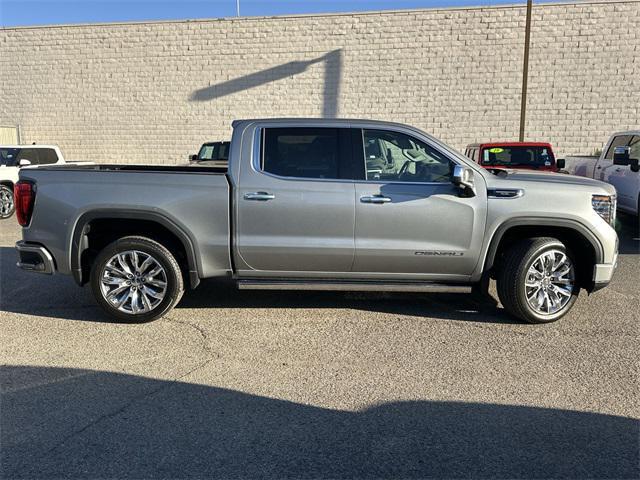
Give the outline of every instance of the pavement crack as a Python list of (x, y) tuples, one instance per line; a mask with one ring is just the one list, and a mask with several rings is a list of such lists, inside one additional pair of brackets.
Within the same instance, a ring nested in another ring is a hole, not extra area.
[(185, 326), (190, 328), (196, 331), (201, 338), (201, 348), (210, 355), (214, 355), (219, 358), (220, 355), (212, 350), (209, 343), (209, 338), (208, 334), (205, 329), (198, 325), (194, 323), (182, 320), (178, 320), (170, 317), (166, 317), (161, 320), (166, 323), (172, 323)]

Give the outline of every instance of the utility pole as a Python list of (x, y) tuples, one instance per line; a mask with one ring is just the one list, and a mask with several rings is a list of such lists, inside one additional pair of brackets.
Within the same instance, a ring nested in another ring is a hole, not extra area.
[(532, 7), (533, 0), (527, 0), (525, 36), (523, 71), (521, 101), (520, 124), (519, 137), (519, 141), (524, 142), (525, 132), (527, 97), (528, 77), (529, 56), (530, 46), (530, 38)]
[(236, 0), (236, 16), (239, 17), (240, 15), (240, 0)]

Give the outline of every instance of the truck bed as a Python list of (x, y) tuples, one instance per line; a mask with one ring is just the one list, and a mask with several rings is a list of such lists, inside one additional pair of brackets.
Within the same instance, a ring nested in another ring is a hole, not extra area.
[(24, 229), (24, 240), (42, 242), (44, 238), (61, 273), (69, 273), (73, 268), (70, 248), (80, 229), (96, 218), (145, 218), (150, 221), (161, 219), (166, 226), (175, 229), (188, 238), (193, 246), (200, 278), (225, 275), (232, 269), (229, 256), (230, 234), (230, 185), (224, 168), (184, 166), (122, 165), (93, 165), (56, 166), (21, 170), (21, 179), (35, 182), (37, 186), (36, 201), (31, 226)]

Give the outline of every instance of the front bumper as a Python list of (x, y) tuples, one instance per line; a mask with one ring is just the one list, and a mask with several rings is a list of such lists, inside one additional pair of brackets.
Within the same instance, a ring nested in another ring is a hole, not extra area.
[(613, 276), (613, 274), (617, 266), (617, 260), (618, 256), (617, 251), (614, 256), (613, 263), (609, 264), (598, 264), (594, 265), (593, 274), (592, 278), (593, 286), (592, 291), (596, 291), (601, 289), (607, 286), (610, 282)]
[(40, 245), (23, 241), (18, 241), (15, 247), (18, 253), (19, 259), (17, 266), (24, 270), (38, 273), (49, 274), (53, 274), (55, 270), (55, 263), (51, 254), (46, 248)]

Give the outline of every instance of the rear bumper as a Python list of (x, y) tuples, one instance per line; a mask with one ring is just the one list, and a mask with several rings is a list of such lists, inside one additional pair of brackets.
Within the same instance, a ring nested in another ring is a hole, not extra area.
[(18, 253), (19, 260), (17, 264), (18, 267), (24, 270), (38, 273), (49, 274), (53, 274), (55, 270), (55, 263), (51, 254), (46, 248), (40, 245), (23, 241), (18, 241), (15, 247)]

